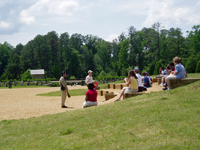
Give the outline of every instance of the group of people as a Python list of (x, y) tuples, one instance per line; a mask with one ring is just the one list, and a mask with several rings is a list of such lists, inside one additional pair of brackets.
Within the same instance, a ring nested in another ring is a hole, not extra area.
[(160, 69), (160, 74), (156, 77), (161, 78), (162, 78), (162, 82), (161, 82), (160, 86), (164, 86), (163, 90), (169, 90), (169, 80), (176, 79), (182, 79), (186, 77), (187, 75), (186, 70), (184, 66), (180, 57), (174, 57), (172, 63), (168, 64), (166, 68), (162, 67)]
[[(127, 87), (124, 87), (116, 101), (120, 101), (121, 97), (124, 99), (126, 93), (131, 94), (133, 94), (139, 92), (145, 91), (151, 86), (153, 82), (152, 79), (147, 72), (143, 72), (141, 77), (139, 73), (139, 68), (136, 67), (134, 70), (130, 70), (128, 74), (128, 78), (124, 78), (124, 82), (126, 83)], [(181, 58), (177, 57), (173, 57), (173, 63), (170, 63), (166, 68), (162, 67), (160, 69), (160, 74), (156, 77), (161, 78), (162, 78), (162, 82), (159, 86), (164, 86), (166, 87), (162, 90), (168, 90), (169, 88), (169, 80), (174, 79), (182, 79), (186, 77), (187, 75), (185, 68), (182, 63)], [(88, 91), (86, 93), (85, 97), (85, 101), (83, 104), (82, 108), (83, 108), (91, 106), (97, 106), (97, 93), (96, 88), (98, 87), (98, 83), (92, 79), (92, 72), (90, 69), (88, 72), (88, 76), (86, 77), (85, 82), (86, 83), (88, 87)], [(66, 72), (62, 71), (61, 73), (61, 77), (59, 81), (59, 83), (61, 87), (61, 107), (63, 108), (67, 108), (67, 106), (65, 106), (66, 94), (68, 91), (67, 85), (64, 78), (66, 77)]]
[(152, 79), (147, 72), (144, 72), (142, 73), (143, 77), (139, 74), (139, 68), (136, 67), (134, 70), (130, 70), (128, 74), (128, 78), (125, 78), (124, 81), (126, 83), (127, 87), (124, 87), (121, 92), (118, 98), (115, 102), (118, 101), (120, 101), (121, 97), (124, 99), (125, 98), (125, 94), (133, 94), (138, 92), (142, 92), (147, 90), (147, 88), (151, 87), (152, 83)]
[[(86, 83), (88, 87), (88, 91), (86, 92), (85, 101), (83, 104), (83, 108), (91, 106), (96, 106), (97, 104), (97, 93), (96, 88), (98, 88), (98, 84), (97, 82), (93, 80), (92, 76), (92, 72), (90, 69), (88, 72), (88, 76), (86, 77), (85, 82)], [(65, 80), (66, 74), (65, 70), (64, 72), (63, 70), (61, 73), (60, 81), (59, 79), (59, 84), (61, 88), (61, 108), (67, 108), (69, 107), (65, 105), (66, 97), (67, 92), (68, 94), (68, 88)]]

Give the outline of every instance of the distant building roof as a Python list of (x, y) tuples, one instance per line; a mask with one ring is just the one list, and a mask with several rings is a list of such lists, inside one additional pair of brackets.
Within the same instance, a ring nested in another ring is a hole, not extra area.
[(44, 75), (45, 73), (44, 74), (44, 69), (37, 69), (35, 70), (30, 70), (31, 75)]

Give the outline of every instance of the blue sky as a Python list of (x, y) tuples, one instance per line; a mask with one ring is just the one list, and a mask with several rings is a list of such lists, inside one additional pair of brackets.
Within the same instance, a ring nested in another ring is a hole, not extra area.
[(187, 30), (191, 30), (194, 25), (200, 24), (200, 0), (128, 0), (0, 0), (0, 43), (7, 42), (14, 46), (20, 43), (25, 44), (39, 34), (44, 35), (51, 31), (56, 31), (59, 35), (62, 33), (67, 32), (71, 35), (74, 33), (79, 33), (83, 35), (92, 34), (109, 41), (111, 41), (123, 32), (127, 32), (127, 30), (130, 26), (134, 26), (137, 30), (141, 30), (144, 27), (151, 27), (152, 24), (156, 22), (161, 22), (165, 29), (180, 27), (185, 36)]

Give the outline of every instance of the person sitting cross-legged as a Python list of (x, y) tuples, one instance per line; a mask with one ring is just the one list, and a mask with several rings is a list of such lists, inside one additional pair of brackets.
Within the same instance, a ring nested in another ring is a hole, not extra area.
[(133, 70), (130, 70), (128, 74), (128, 78), (125, 78), (124, 80), (126, 84), (128, 87), (124, 87), (121, 92), (119, 98), (114, 102), (119, 101), (120, 101), (120, 100), (123, 95), (123, 99), (125, 98), (125, 94), (127, 93), (129, 94), (133, 94), (138, 92), (138, 78), (134, 72)]
[(85, 102), (83, 103), (83, 107), (82, 108), (88, 107), (91, 106), (97, 106), (97, 92), (98, 91), (94, 90), (94, 84), (93, 83), (89, 83), (88, 86), (88, 91), (86, 93)]
[(144, 78), (143, 79), (143, 83), (144, 87), (149, 88), (150, 86), (150, 81), (146, 73), (147, 72), (143, 72), (143, 74), (142, 74)]

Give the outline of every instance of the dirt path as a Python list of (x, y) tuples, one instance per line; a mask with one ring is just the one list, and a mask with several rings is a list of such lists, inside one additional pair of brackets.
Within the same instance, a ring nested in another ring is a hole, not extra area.
[[(52, 87), (50, 88), (31, 88), (9, 89), (0, 89), (0, 120), (19, 119), (24, 118), (24, 119), (32, 117), (36, 117), (41, 116), (47, 114), (53, 114), (68, 111), (70, 110), (81, 109), (84, 101), (85, 96), (74, 96), (70, 98), (67, 98), (66, 103), (69, 107), (70, 108), (65, 109), (61, 108), (60, 105), (61, 98), (59, 97), (54, 97), (36, 96), (37, 94), (57, 91), (60, 89), (57, 87)], [(97, 101), (98, 99), (98, 105), (101, 105), (114, 102), (115, 98), (112, 99), (106, 102), (104, 96), (98, 96)], [(153, 88), (148, 89), (148, 93), (152, 91), (159, 91), (162, 89), (158, 86), (153, 86)], [(69, 86), (69, 90), (74, 89), (85, 89), (88, 87), (84, 86), (79, 86), (73, 87)], [(120, 90), (113, 90), (115, 94), (117, 94), (118, 97), (120, 93)]]

